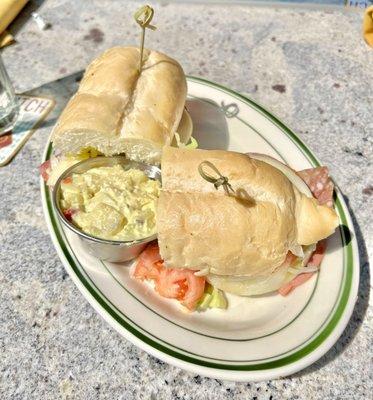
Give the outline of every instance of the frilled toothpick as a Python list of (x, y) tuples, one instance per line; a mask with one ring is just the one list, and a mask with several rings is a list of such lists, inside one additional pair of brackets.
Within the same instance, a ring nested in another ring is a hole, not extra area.
[(140, 50), (139, 71), (140, 72), (142, 68), (143, 56), (145, 36), (145, 32), (146, 28), (153, 30), (156, 30), (156, 26), (150, 25), (150, 23), (154, 15), (154, 11), (153, 8), (148, 5), (146, 5), (141, 7), (135, 12), (134, 17), (137, 23), (141, 28), (142, 29), (140, 46)]

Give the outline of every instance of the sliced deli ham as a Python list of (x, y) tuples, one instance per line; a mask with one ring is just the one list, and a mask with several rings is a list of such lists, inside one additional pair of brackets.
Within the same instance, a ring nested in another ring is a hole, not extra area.
[(287, 295), (296, 287), (301, 285), (310, 279), (314, 273), (315, 272), (311, 272), (309, 273), (303, 273), (298, 275), (293, 279), (289, 282), (281, 287), (278, 291), (282, 296), (286, 296)]
[(52, 161), (48, 160), (44, 162), (39, 166), (39, 170), (40, 174), (45, 182), (47, 182), (48, 181), (51, 170), (51, 162)]
[[(330, 207), (333, 207), (333, 197), (334, 185), (329, 176), (329, 171), (327, 167), (317, 167), (315, 168), (307, 169), (297, 172), (297, 173), (304, 181), (310, 189), (313, 195), (318, 201), (320, 204), (324, 204)], [(285, 296), (290, 293), (293, 289), (309, 280), (315, 272), (301, 273), (278, 290), (279, 294)], [(319, 267), (324, 257), (326, 251), (327, 243), (326, 239), (325, 239), (318, 242), (315, 250), (307, 264), (310, 267)]]
[(297, 172), (298, 176), (300, 176), (310, 189), (313, 195), (318, 201), (322, 205), (324, 204), (330, 207), (334, 206), (333, 205), (333, 197), (334, 185), (332, 181), (329, 176), (329, 171), (327, 167), (323, 166), (304, 170)]
[[(285, 296), (291, 292), (295, 288), (301, 285), (310, 279), (315, 272), (307, 272), (298, 275), (289, 282), (282, 286), (278, 291), (282, 296)], [(308, 267), (319, 267), (324, 257), (326, 250), (327, 246), (327, 242), (325, 239), (318, 242), (315, 250), (307, 264)]]
[(324, 238), (324, 240), (319, 241), (316, 246), (316, 248), (310, 259), (307, 264), (307, 266), (314, 267), (319, 267), (324, 257), (326, 250), (327, 246), (327, 242)]

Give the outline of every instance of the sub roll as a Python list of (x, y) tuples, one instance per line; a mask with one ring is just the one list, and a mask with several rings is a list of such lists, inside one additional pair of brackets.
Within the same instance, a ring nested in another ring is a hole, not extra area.
[(128, 158), (153, 164), (159, 164), (163, 146), (171, 144), (177, 130), (183, 142), (188, 142), (191, 135), (191, 120), (184, 108), (187, 91), (186, 79), (182, 68), (178, 62), (162, 53), (145, 49), (142, 68), (139, 72), (139, 49), (134, 47), (116, 47), (108, 50), (90, 64), (86, 70), (77, 92), (68, 103), (53, 130), (52, 139), (55, 153), (64, 155), (77, 154), (83, 149), (94, 149), (106, 156), (124, 153)]

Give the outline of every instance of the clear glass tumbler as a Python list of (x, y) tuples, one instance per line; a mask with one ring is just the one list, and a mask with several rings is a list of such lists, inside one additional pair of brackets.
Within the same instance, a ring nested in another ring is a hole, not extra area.
[(19, 103), (14, 91), (14, 89), (8, 75), (4, 65), (0, 53), (0, 135), (1, 135), (11, 130), (14, 126), (18, 116), (19, 112)]

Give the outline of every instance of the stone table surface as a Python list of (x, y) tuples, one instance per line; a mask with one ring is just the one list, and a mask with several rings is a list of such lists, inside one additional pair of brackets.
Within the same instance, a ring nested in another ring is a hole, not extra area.
[[(248, 94), (271, 110), (293, 128), (327, 166), (346, 197), (354, 222), (360, 249), (361, 277), (358, 300), (350, 323), (334, 347), (314, 365), (290, 377), (266, 382), (231, 383), (194, 375), (156, 360), (121, 337), (101, 319), (82, 296), (66, 273), (52, 245), (42, 213), (37, 168), (50, 127), (62, 104), (58, 104), (48, 123), (36, 132), (12, 162), (0, 171), (0, 399), (336, 399), (366, 399), (372, 395), (372, 309), (369, 302), (370, 280), (368, 256), (373, 257), (373, 172), (372, 168), (373, 140), (373, 49), (369, 49), (361, 37), (362, 10), (318, 10), (264, 7), (154, 3), (158, 30), (147, 35), (147, 46), (159, 49), (179, 59), (188, 74), (202, 76)], [(84, 68), (89, 61), (109, 46), (138, 43), (138, 33), (130, 16), (139, 3), (107, 0), (80, 1), (54, 0), (44, 1), (31, 1), (11, 27), (18, 42), (3, 51), (3, 58), (18, 92), (29, 90)], [(35, 9), (53, 25), (49, 30), (40, 31), (29, 15)]]

